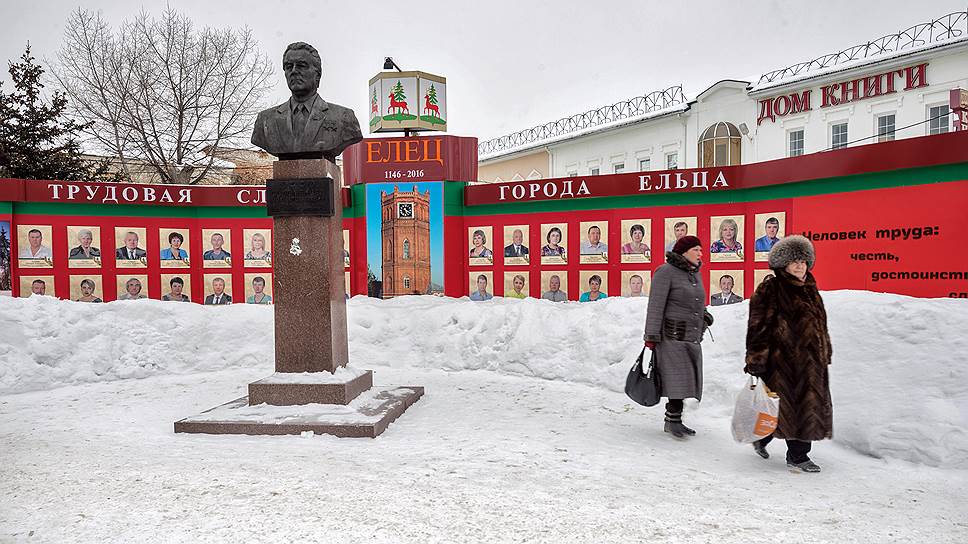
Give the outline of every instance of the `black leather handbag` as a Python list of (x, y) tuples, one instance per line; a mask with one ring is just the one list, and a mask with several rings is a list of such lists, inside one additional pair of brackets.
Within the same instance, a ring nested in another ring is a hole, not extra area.
[(629, 373), (626, 381), (625, 392), (635, 402), (644, 406), (653, 406), (659, 403), (661, 395), (661, 386), (658, 373), (655, 368), (655, 354), (653, 350), (647, 368), (643, 369), (643, 362), (646, 349), (643, 349)]

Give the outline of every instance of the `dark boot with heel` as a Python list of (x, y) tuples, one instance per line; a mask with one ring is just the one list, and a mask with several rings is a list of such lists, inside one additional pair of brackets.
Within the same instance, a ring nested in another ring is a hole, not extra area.
[(676, 439), (682, 439), (696, 433), (690, 429), (689, 429), (682, 424), (681, 416), (681, 412), (673, 412), (667, 409), (665, 416), (664, 432), (672, 434)]

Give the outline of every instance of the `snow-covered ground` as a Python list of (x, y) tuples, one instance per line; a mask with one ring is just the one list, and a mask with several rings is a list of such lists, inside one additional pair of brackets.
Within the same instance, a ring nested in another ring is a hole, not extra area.
[(966, 542), (968, 532), (968, 302), (852, 292), (825, 293), (835, 348), (831, 376), (835, 415), (835, 441), (815, 444), (812, 456), (824, 469), (817, 476), (787, 472), (781, 442), (770, 446), (774, 457), (766, 462), (729, 438), (732, 396), (741, 384), (746, 304), (713, 308), (715, 342), (704, 341), (706, 389), (703, 403), (688, 403), (685, 419), (700, 435), (682, 443), (661, 432), (662, 409), (633, 406), (620, 390), (640, 344), (645, 301), (615, 298), (590, 305), (508, 300), (481, 303), (421, 296), (382, 302), (358, 296), (349, 302), (352, 365), (375, 370), (375, 384), (425, 385), (428, 393), (377, 439), (174, 435), (172, 422), (243, 395), (247, 383), (272, 374), (272, 308), (239, 305), (217, 308), (144, 301), (87, 305), (44, 298), (0, 300), (0, 542), (215, 542), (247, 540), (278, 542)]

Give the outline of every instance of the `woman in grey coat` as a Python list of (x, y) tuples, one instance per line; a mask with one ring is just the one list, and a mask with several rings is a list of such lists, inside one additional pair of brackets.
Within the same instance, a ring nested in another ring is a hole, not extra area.
[(661, 385), (660, 395), (667, 397), (664, 430), (677, 438), (694, 435), (695, 431), (682, 424), (683, 399), (688, 398), (702, 399), (702, 353), (700, 344), (705, 328), (712, 323), (712, 318), (705, 310), (705, 291), (699, 273), (702, 255), (702, 243), (696, 236), (684, 236), (677, 241), (672, 251), (665, 254), (667, 263), (661, 266), (654, 272), (649, 299), (644, 336), (645, 346), (655, 351), (657, 368)]

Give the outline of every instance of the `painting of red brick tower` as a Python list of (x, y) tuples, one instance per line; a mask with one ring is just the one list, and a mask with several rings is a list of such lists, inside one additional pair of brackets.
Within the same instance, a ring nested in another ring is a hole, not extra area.
[(382, 256), (383, 298), (405, 295), (427, 293), (431, 283), (430, 222), (430, 190), (422, 194), (415, 186), (413, 191), (400, 191), (396, 185), (392, 193), (381, 191), (382, 225), (382, 239), (383, 243)]

